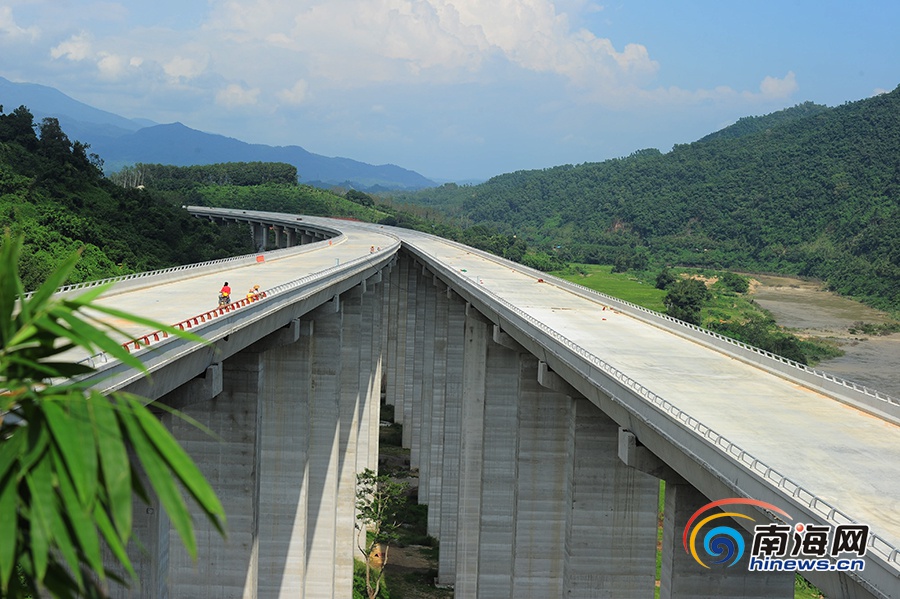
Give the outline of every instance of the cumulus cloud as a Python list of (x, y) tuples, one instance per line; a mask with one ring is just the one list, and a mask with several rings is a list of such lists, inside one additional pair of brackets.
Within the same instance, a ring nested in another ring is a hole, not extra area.
[(187, 80), (192, 79), (198, 76), (204, 71), (206, 64), (205, 60), (193, 58), (177, 55), (165, 61), (162, 65), (164, 72), (171, 78), (177, 80)]
[(13, 43), (23, 41), (34, 41), (40, 36), (40, 30), (36, 27), (32, 27), (24, 28), (18, 25), (14, 17), (10, 6), (0, 6), (0, 42), (4, 42), (9, 41)]
[(464, 79), (491, 80), (488, 66), (499, 60), (530, 72), (557, 74), (574, 85), (591, 87), (619, 85), (623, 82), (643, 82), (656, 73), (658, 66), (641, 44), (629, 44), (619, 52), (609, 39), (599, 38), (589, 31), (572, 27), (566, 14), (558, 11), (551, 0), (326, 0), (289, 1), (285, 0), (259, 0), (252, 2), (221, 1), (208, 27), (244, 44), (273, 45), (293, 53), (315, 75), (338, 84), (396, 81), (439, 82)]
[(764, 78), (760, 85), (760, 92), (768, 99), (780, 99), (789, 97), (798, 90), (798, 86), (794, 72), (790, 70), (784, 78), (780, 79), (774, 77), (768, 76)]
[(256, 104), (261, 90), (257, 88), (247, 88), (241, 85), (235, 84), (231, 84), (220, 90), (216, 93), (216, 103), (229, 108)]
[(309, 84), (304, 80), (298, 80), (291, 88), (282, 90), (276, 95), (283, 103), (291, 105), (298, 105), (304, 103), (307, 99), (309, 95)]
[(124, 56), (101, 52), (97, 61), (98, 68), (102, 76), (106, 78), (118, 78), (126, 71), (130, 61)]
[(74, 61), (81, 61), (89, 58), (92, 54), (92, 43), (91, 36), (84, 32), (72, 36), (67, 40), (50, 49), (50, 56), (55, 59), (64, 58)]

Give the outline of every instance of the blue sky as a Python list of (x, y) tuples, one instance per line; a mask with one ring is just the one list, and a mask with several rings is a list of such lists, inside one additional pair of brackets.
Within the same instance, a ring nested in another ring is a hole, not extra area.
[(806, 101), (834, 106), (895, 89), (900, 82), (900, 2), (885, 0), (640, 1), (595, 2), (588, 0), (244, 0), (173, 1), (7, 0), (0, 6), (0, 74), (10, 80), (50, 85), (81, 101), (127, 117), (173, 122), (255, 143), (301, 146), (320, 155), (346, 157), (374, 164), (394, 163), (440, 181), (482, 179), (505, 172), (606, 160), (648, 147), (668, 151), (677, 143), (689, 143), (744, 116), (765, 114)]

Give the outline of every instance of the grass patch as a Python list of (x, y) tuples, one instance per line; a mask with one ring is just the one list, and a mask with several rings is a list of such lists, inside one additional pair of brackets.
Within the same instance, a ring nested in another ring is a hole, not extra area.
[(798, 574), (795, 574), (795, 592), (794, 599), (824, 599), (825, 596), (821, 593), (821, 591)]
[[(735, 286), (743, 277), (730, 272), (705, 269), (678, 268), (670, 270), (674, 277), (693, 277), (705, 281), (710, 292), (710, 298), (704, 303), (700, 313), (700, 324), (705, 328), (804, 364), (813, 365), (822, 360), (843, 355), (836, 342), (814, 337), (802, 338), (778, 325), (770, 313), (755, 303), (749, 295), (735, 291)], [(630, 271), (615, 274), (612, 266), (577, 264), (551, 274), (609, 295), (661, 313), (667, 312), (663, 301), (668, 291), (656, 288), (657, 271)]]
[(646, 272), (638, 272), (612, 273), (612, 266), (584, 264), (579, 264), (564, 270), (552, 272), (551, 274), (600, 292), (641, 306), (655, 311), (664, 312), (665, 308), (663, 302), (666, 292), (655, 288), (653, 276)]

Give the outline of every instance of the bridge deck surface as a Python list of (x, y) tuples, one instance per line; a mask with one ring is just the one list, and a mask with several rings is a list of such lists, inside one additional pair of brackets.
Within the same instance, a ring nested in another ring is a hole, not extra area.
[[(152, 288), (118, 293), (115, 288), (100, 298), (98, 303), (168, 324), (173, 324), (217, 307), (219, 291), (226, 280), (232, 289), (232, 298), (235, 302), (246, 297), (248, 290), (254, 285), (259, 285), (263, 291), (350, 261), (361, 256), (369, 254), (371, 246), (384, 247), (395, 241), (390, 237), (374, 233), (362, 238), (357, 234), (349, 235), (341, 242), (329, 245), (327, 241), (318, 243), (322, 249), (280, 257), (269, 257), (265, 261), (235, 268), (221, 272), (191, 276), (164, 283)], [(103, 318), (119, 327), (134, 338), (150, 332), (144, 326)]]
[[(900, 547), (900, 428), (832, 399), (669, 332), (647, 324), (596, 303), (433, 238), (393, 229), (389, 230), (435, 257), (545, 324), (667, 400), (858, 521), (869, 524), (892, 545)], [(350, 228), (345, 242), (311, 252), (215, 274), (185, 279), (155, 288), (109, 296), (105, 301), (119, 308), (171, 324), (215, 307), (217, 292), (226, 279), (239, 299), (253, 283), (267, 289), (369, 253), (370, 246), (387, 246), (390, 240), (379, 231)], [(137, 337), (147, 330), (129, 329)]]
[(900, 543), (900, 428), (838, 401), (700, 345), (684, 337), (670, 333), (576, 295), (434, 239), (416, 236), (412, 243), (469, 276), (500, 297), (514, 305), (680, 408), (811, 492), (857, 520), (869, 524), (896, 548)]

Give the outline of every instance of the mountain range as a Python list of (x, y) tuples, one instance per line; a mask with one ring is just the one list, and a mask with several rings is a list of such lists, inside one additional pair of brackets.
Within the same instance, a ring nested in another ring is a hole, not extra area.
[(6, 113), (24, 104), (38, 121), (47, 117), (57, 118), (69, 137), (90, 145), (90, 151), (99, 155), (104, 160), (104, 170), (109, 173), (137, 163), (189, 166), (230, 162), (284, 162), (296, 166), (302, 182), (324, 188), (341, 187), (365, 191), (412, 190), (436, 186), (435, 182), (413, 171), (391, 164), (373, 165), (343, 157), (328, 157), (312, 153), (299, 146), (273, 146), (247, 143), (233, 138), (192, 129), (180, 123), (160, 124), (144, 119), (129, 119), (82, 103), (51, 87), (29, 83), (15, 83), (0, 76), (0, 105)]

